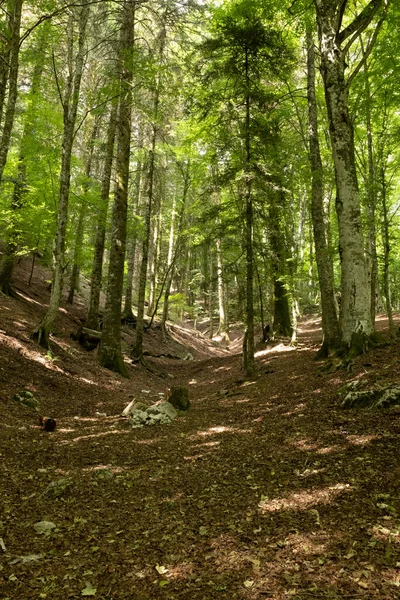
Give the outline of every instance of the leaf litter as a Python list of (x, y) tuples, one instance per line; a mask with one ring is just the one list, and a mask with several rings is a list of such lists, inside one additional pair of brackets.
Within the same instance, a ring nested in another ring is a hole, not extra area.
[[(301, 324), (297, 350), (260, 346), (255, 379), (244, 381), (240, 356), (216, 348), (184, 328), (175, 329), (195, 360), (153, 359), (154, 373), (137, 365), (131, 365), (129, 381), (98, 367), (94, 353), (85, 353), (69, 336), (85, 309), (81, 303), (61, 313), (53, 349), (58, 361), (38, 360), (38, 348), (28, 338), (39, 317), (38, 298), (44, 306), (49, 292), (37, 273), (34, 283), (35, 302), (2, 298), (0, 360), (1, 401), (0, 488), (3, 509), (0, 518), (1, 557), (0, 582), (3, 597), (11, 600), (64, 599), (91, 596), (104, 600), (186, 599), (190, 600), (286, 598), (393, 600), (400, 597), (400, 473), (399, 452), (400, 414), (399, 410), (343, 410), (339, 392), (344, 385), (368, 387), (398, 383), (400, 343), (376, 349), (354, 361), (351, 370), (325, 370), (313, 359), (321, 337), (319, 320), (311, 318)], [(143, 402), (166, 393), (170, 379), (172, 385), (186, 385), (190, 388), (191, 409), (169, 425), (132, 430), (120, 414), (133, 397)], [(38, 429), (36, 411), (21, 407), (11, 398), (24, 389), (39, 397), (42, 412), (58, 419), (56, 432), (48, 433)], [(146, 336), (149, 354), (160, 354), (161, 336), (152, 330)], [(125, 348), (134, 340), (134, 331), (124, 327)], [(34, 526), (44, 522), (53, 525), (42, 532)], [(386, 332), (384, 319), (377, 324)]]

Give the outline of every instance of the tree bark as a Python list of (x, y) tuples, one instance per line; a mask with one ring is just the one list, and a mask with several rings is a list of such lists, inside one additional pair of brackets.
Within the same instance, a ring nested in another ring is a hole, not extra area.
[(126, 236), (128, 193), (131, 132), (131, 109), (132, 97), (133, 59), (135, 12), (135, 0), (126, 0), (121, 8), (121, 25), (119, 58), (120, 64), (120, 88), (119, 109), (117, 125), (117, 144), (116, 183), (114, 196), (110, 258), (103, 326), (102, 338), (98, 353), (98, 360), (101, 365), (126, 377), (128, 373), (121, 351), (121, 310), (123, 283)]
[(228, 316), (226, 292), (224, 268), (223, 264), (222, 245), (220, 237), (217, 237), (215, 244), (216, 244), (217, 268), (217, 286), (218, 294), (219, 316), (219, 323), (217, 335), (222, 335), (228, 345), (230, 341), (229, 336), (229, 320)]
[(8, 73), (8, 93), (7, 104), (4, 117), (4, 121), (0, 144), (0, 185), (2, 181), (4, 170), (7, 160), (14, 120), (18, 91), (19, 54), (21, 17), (22, 13), (23, 0), (15, 0), (10, 7), (12, 7), (12, 17), (10, 22), (11, 32), (9, 62), (9, 67), (5, 66)]
[(243, 354), (244, 369), (246, 376), (250, 377), (254, 375), (255, 368), (254, 359), (255, 348), (254, 345), (254, 302), (253, 297), (254, 293), (253, 288), (254, 276), (253, 253), (253, 204), (252, 191), (251, 168), (250, 124), (250, 120), (251, 114), (249, 62), (249, 51), (246, 47), (245, 62), (246, 96), (245, 101), (245, 177), (245, 241), (246, 263), (246, 332), (244, 338), (245, 348)]
[[(151, 221), (153, 209), (154, 197), (154, 184), (156, 144), (159, 132), (158, 119), (160, 92), (161, 75), (159, 71), (156, 79), (153, 102), (153, 119), (150, 150), (148, 156), (147, 193), (147, 205), (145, 209), (144, 237), (142, 247), (142, 258), (140, 270), (138, 292), (138, 309), (136, 331), (136, 339), (132, 352), (133, 356), (139, 360), (143, 359), (144, 310), (145, 306), (146, 283), (147, 275), (151, 229)], [(162, 61), (166, 39), (166, 12), (162, 20), (159, 38), (159, 46), (158, 53), (160, 66)]]
[(86, 327), (93, 329), (97, 329), (99, 324), (99, 307), (102, 277), (106, 230), (106, 225), (109, 202), (110, 188), (114, 151), (118, 103), (114, 100), (111, 109), (107, 134), (107, 140), (105, 150), (105, 157), (101, 184), (100, 205), (96, 231), (91, 277), (91, 282), (88, 315), (86, 321)]
[(365, 114), (367, 134), (367, 152), (368, 160), (367, 183), (367, 220), (368, 224), (366, 244), (367, 256), (367, 271), (370, 289), (370, 294), (371, 304), (370, 306), (372, 323), (375, 324), (376, 308), (376, 302), (378, 279), (378, 263), (376, 241), (376, 207), (377, 203), (376, 196), (377, 189), (376, 174), (373, 146), (372, 117), (371, 119), (371, 94), (368, 64), (364, 44), (361, 42), (362, 53), (365, 60), (364, 65), (365, 91)]
[(321, 157), (318, 130), (318, 123), (317, 104), (315, 90), (315, 62), (314, 41), (311, 29), (307, 30), (307, 86), (309, 133), (309, 157), (310, 161), (312, 186), (311, 209), (316, 261), (321, 298), (323, 341), (319, 354), (325, 356), (331, 351), (337, 349), (340, 343), (340, 330), (335, 306), (333, 265), (329, 250), (325, 223), (323, 169)]
[(71, 14), (68, 25), (68, 50), (67, 54), (68, 74), (63, 101), (63, 112), (64, 126), (62, 148), (62, 160), (60, 176), (60, 190), (57, 217), (57, 224), (53, 255), (54, 268), (50, 300), (48, 309), (43, 319), (31, 336), (43, 347), (49, 348), (49, 336), (57, 317), (62, 295), (65, 266), (65, 251), (71, 170), (71, 159), (81, 82), (86, 55), (85, 48), (86, 30), (89, 14), (89, 5), (85, 5), (79, 10), (78, 25), (79, 30), (78, 37), (78, 49), (75, 59), (75, 71), (73, 67), (73, 19)]
[(75, 292), (78, 288), (82, 246), (83, 242), (85, 222), (87, 210), (87, 201), (86, 196), (90, 187), (90, 181), (94, 152), (94, 147), (98, 132), (98, 123), (95, 122), (89, 142), (88, 147), (88, 154), (85, 169), (85, 180), (82, 187), (83, 197), (81, 201), (81, 205), (79, 211), (78, 221), (76, 229), (75, 242), (73, 256), (71, 276), (69, 284), (68, 303), (73, 304), (74, 296)]
[[(341, 340), (351, 353), (361, 353), (375, 331), (371, 317), (371, 301), (364, 255), (364, 244), (361, 217), (360, 201), (355, 161), (353, 128), (348, 105), (348, 85), (345, 80), (346, 56), (350, 46), (371, 20), (381, 4), (381, 0), (372, 0), (346, 28), (340, 31), (343, 15), (346, 3), (328, 0), (315, 0), (320, 44), (321, 66), (329, 124), (336, 183), (336, 208), (339, 230), (339, 249), (341, 261), (341, 299), (340, 316)], [(343, 50), (340, 45), (350, 38)]]
[[(8, 295), (13, 295), (12, 284), (12, 278), (16, 252), (18, 248), (20, 235), (20, 227), (18, 223), (20, 211), (24, 203), (24, 197), (27, 187), (26, 174), (27, 169), (26, 162), (29, 140), (34, 133), (35, 125), (35, 115), (28, 109), (25, 117), (23, 133), (20, 143), (17, 171), (17, 176), (14, 185), (13, 195), (11, 205), (11, 220), (6, 247), (0, 266), (0, 291)], [(42, 78), (45, 53), (46, 36), (42, 35), (35, 53), (37, 56), (37, 61), (34, 68), (31, 81), (31, 88), (29, 94), (29, 100), (34, 112), (37, 97), (40, 90), (40, 86)]]
[[(127, 270), (124, 307), (123, 312), (123, 319), (132, 321), (134, 316), (132, 311), (133, 295), (133, 280), (136, 263), (135, 256), (136, 258), (137, 236), (135, 232), (129, 241), (127, 252)], [(136, 162), (135, 189), (133, 213), (134, 217), (138, 216), (141, 199), (141, 194), (142, 172), (143, 167), (141, 157), (141, 153), (143, 149), (143, 128), (141, 124), (140, 127), (138, 137), (138, 155), (139, 157)]]
[(383, 284), (386, 307), (386, 311), (388, 318), (391, 337), (395, 337), (395, 326), (393, 318), (393, 313), (391, 297), (390, 265), (390, 238), (389, 223), (387, 203), (387, 188), (384, 168), (381, 168), (381, 187), (382, 209), (382, 231), (383, 253)]

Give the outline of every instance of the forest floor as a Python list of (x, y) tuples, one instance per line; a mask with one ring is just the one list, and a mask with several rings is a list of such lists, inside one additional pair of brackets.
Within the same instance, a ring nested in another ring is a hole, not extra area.
[[(327, 371), (314, 357), (320, 338), (319, 320), (313, 317), (302, 321), (296, 350), (284, 344), (258, 346), (256, 377), (244, 379), (239, 355), (211, 343), (195, 331), (176, 327), (171, 332), (176, 340), (164, 342), (157, 327), (146, 335), (146, 349), (152, 354), (175, 354), (194, 359), (147, 358), (157, 374), (129, 362), (129, 381), (97, 366), (95, 352), (85, 352), (70, 336), (84, 315), (83, 304), (61, 309), (51, 357), (30, 341), (29, 335), (45, 310), (49, 292), (40, 270), (27, 288), (28, 264), (17, 273), (18, 299), (0, 297), (0, 600), (58, 599), (92, 596), (100, 600), (212, 599), (255, 599), (391, 600), (400, 598), (400, 409), (347, 411), (341, 408), (339, 391), (346, 382), (362, 379), (367, 385), (399, 382), (400, 343), (382, 346), (355, 360), (348, 370)], [(132, 398), (157, 401), (171, 384), (190, 387), (191, 408), (170, 425), (132, 429), (120, 413)], [(42, 414), (56, 418), (58, 427), (52, 434), (39, 429), (36, 414), (12, 400), (14, 394), (28, 389), (40, 400)], [(56, 525), (51, 531), (39, 534), (34, 525), (45, 520)], [(123, 327), (125, 349), (134, 340), (134, 330)], [(382, 319), (378, 324), (385, 333), (386, 322)]]

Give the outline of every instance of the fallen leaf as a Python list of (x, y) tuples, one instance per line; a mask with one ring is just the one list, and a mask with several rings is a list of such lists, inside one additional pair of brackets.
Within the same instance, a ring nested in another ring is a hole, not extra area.
[(81, 595), (84, 596), (95, 596), (97, 591), (97, 589), (93, 587), (91, 583), (90, 582), (86, 582), (86, 587), (81, 591)]
[(164, 574), (168, 572), (168, 569), (164, 566), (161, 565), (161, 566), (157, 564), (155, 568), (160, 575)]

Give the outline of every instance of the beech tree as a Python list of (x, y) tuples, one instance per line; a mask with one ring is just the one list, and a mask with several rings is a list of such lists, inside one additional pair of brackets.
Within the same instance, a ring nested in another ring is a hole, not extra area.
[(340, 315), (341, 339), (344, 345), (356, 353), (362, 351), (375, 331), (371, 316), (370, 289), (366, 270), (359, 190), (354, 149), (354, 135), (348, 100), (349, 86), (370, 53), (376, 40), (382, 21), (379, 21), (363, 57), (346, 79), (345, 73), (349, 51), (353, 45), (383, 7), (383, 0), (373, 0), (360, 10), (349, 24), (343, 27), (343, 19), (349, 4), (346, 0), (315, 0), (315, 4), (320, 44), (321, 69), (324, 85), (332, 147), (332, 153), (335, 170), (336, 188), (336, 208), (338, 220), (341, 267), (341, 300)]
[[(63, 290), (64, 274), (66, 266), (65, 261), (65, 255), (66, 233), (68, 221), (68, 210), (71, 174), (71, 160), (78, 109), (80, 89), (85, 61), (86, 39), (86, 31), (89, 15), (89, 3), (84, 2), (81, 7), (71, 9), (68, 20), (67, 45), (67, 69), (63, 95), (60, 89), (60, 101), (63, 111), (63, 122), (64, 126), (62, 148), (62, 159), (59, 184), (60, 186), (57, 216), (57, 227), (54, 245), (54, 257), (51, 295), (48, 309), (43, 319), (33, 333), (33, 337), (45, 348), (49, 348), (49, 337), (57, 316)], [(77, 28), (77, 52), (74, 52), (75, 43), (74, 36)]]

